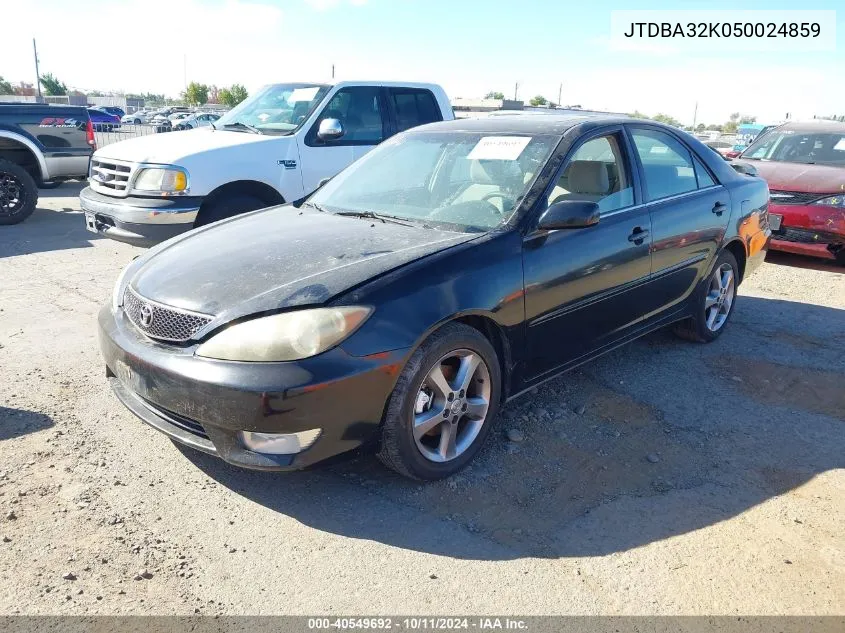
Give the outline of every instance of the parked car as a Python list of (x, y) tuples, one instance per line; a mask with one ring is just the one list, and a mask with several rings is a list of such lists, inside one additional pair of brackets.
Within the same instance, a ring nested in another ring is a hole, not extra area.
[(110, 114), (112, 114), (120, 118), (125, 117), (126, 113), (122, 108), (115, 106), (97, 106), (98, 108)]
[(123, 115), (121, 119), (121, 124), (131, 124), (138, 125), (142, 124), (147, 123), (147, 114), (141, 111), (137, 112)]
[(176, 130), (194, 129), (200, 127), (206, 127), (210, 126), (221, 117), (221, 115), (210, 113), (194, 113), (176, 122), (174, 126)]
[[(88, 218), (86, 222), (104, 236), (146, 247), (193, 228), (251, 210), (297, 200), (312, 192), (324, 179), (329, 178), (393, 134), (423, 123), (455, 118), (444, 90), (436, 85), (381, 82), (342, 82), (335, 84), (271, 84), (238, 105), (215, 123), (216, 129), (204, 134), (146, 135), (103, 147), (93, 158), (90, 186), (81, 192), (80, 203)], [(152, 169), (144, 163), (157, 163)]]
[(33, 213), (38, 199), (38, 188), (52, 188), (65, 180), (87, 176), (90, 157), (95, 149), (95, 138), (92, 124), (85, 107), (39, 104), (0, 103), (0, 225), (17, 224)]
[(759, 175), (767, 181), (771, 190), (769, 207), (773, 231), (771, 248), (795, 253), (835, 259), (845, 265), (845, 165), (845, 123), (830, 121), (816, 121), (804, 123), (788, 123), (766, 132), (740, 155), (740, 162), (751, 161)]
[(120, 127), (121, 120), (118, 116), (107, 112), (98, 108), (88, 108), (88, 113), (96, 131), (109, 132)]
[[(99, 341), (115, 394), (135, 415), (175, 440), (248, 469), (299, 469), (361, 446), (373, 448), (386, 465), (411, 478), (429, 480), (449, 476), (467, 465), (481, 448), (501, 405), (548, 379), (651, 331), (671, 324), (682, 337), (708, 343), (723, 334), (736, 305), (738, 286), (766, 256), (768, 188), (763, 180), (739, 174), (702, 143), (669, 126), (622, 117), (498, 116), (436, 123), (395, 136), (336, 176), (301, 204), (263, 210), (202, 227), (147, 252), (126, 267), (99, 318)], [(185, 136), (214, 137), (210, 131)]]

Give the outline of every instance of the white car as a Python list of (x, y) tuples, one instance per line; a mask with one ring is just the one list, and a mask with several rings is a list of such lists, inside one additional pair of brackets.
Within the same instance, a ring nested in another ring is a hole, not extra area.
[(125, 114), (121, 119), (121, 124), (133, 124), (138, 125), (146, 123), (147, 121), (146, 113), (140, 111), (133, 113), (129, 114)]
[(113, 239), (141, 246), (150, 246), (191, 229), (252, 210), (296, 201), (310, 194), (324, 182), (394, 134), (430, 122), (455, 119), (445, 91), (436, 84), (346, 81), (333, 84), (311, 83), (285, 83), (266, 86), (208, 127), (182, 134), (162, 134), (137, 137), (102, 147), (92, 157), (89, 184), (79, 196), (88, 229)]
[(210, 113), (195, 113), (178, 121), (174, 122), (174, 129), (180, 130), (183, 129), (191, 129), (201, 127), (207, 127), (219, 119), (221, 115)]

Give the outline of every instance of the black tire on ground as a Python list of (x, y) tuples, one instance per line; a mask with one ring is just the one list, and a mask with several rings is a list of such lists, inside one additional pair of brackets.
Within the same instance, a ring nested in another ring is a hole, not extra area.
[(140, 125), (141, 124), (141, 120), (140, 119), (136, 119), (132, 122), (136, 125)]
[[(702, 282), (692, 298), (693, 308), (693, 316), (675, 325), (673, 329), (674, 333), (680, 337), (694, 342), (707, 343), (714, 341), (723, 333), (735, 309), (737, 290), (739, 284), (738, 265), (733, 254), (725, 249), (718, 257), (712, 271), (706, 280)], [(727, 294), (730, 301), (730, 305), (723, 323), (715, 331), (707, 326), (707, 310), (704, 305), (711, 290), (711, 284), (720, 270), (724, 270), (726, 266), (730, 267), (733, 278), (732, 288)]]
[(10, 225), (19, 223), (31, 215), (36, 206), (38, 198), (38, 191), (36, 183), (32, 177), (23, 167), (4, 159), (0, 159), (0, 225)]
[(227, 218), (258, 209), (270, 206), (259, 198), (251, 195), (241, 194), (226, 195), (203, 206), (200, 211), (195, 222), (194, 226), (199, 227)]
[[(461, 470), (476, 456), (490, 432), (497, 415), (501, 396), (501, 371), (499, 359), (493, 346), (479, 331), (465, 324), (451, 323), (434, 332), (414, 353), (404, 368), (388, 401), (384, 414), (378, 458), (388, 467), (409, 478), (420, 480), (435, 480), (447, 477)], [(429, 372), (439, 360), (454, 350), (467, 350), (480, 356), (489, 371), (490, 390), (489, 405), (481, 430), (465, 451), (449, 461), (437, 463), (426, 458), (419, 449), (413, 434), (413, 425), (417, 396)]]
[(836, 259), (836, 263), (841, 266), (845, 266), (845, 244), (842, 244), (836, 251), (832, 251)]

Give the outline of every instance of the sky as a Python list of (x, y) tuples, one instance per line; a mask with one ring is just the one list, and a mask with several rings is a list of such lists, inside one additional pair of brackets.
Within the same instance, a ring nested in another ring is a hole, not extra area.
[(11, 81), (35, 81), (31, 38), (37, 39), (41, 73), (50, 72), (74, 89), (162, 93), (177, 97), (187, 80), (223, 86), (238, 82), (253, 90), (268, 82), (328, 80), (334, 63), (337, 78), (430, 81), (443, 85), (450, 97), (481, 97), (489, 91), (501, 91), (511, 98), (518, 82), (518, 98), (527, 100), (538, 93), (561, 103), (617, 112), (665, 113), (685, 122), (724, 123), (733, 111), (755, 116), (762, 122), (782, 121), (788, 111), (793, 118), (845, 113), (845, 7), (841, 0), (806, 3), (774, 0), (743, 2), (742, 9), (841, 9), (836, 17), (838, 40), (835, 52), (730, 52), (716, 44), (694, 52), (641, 49), (619, 51), (610, 40), (611, 11), (626, 9), (735, 9), (735, 0), (657, 2), (537, 0), (112, 0), (2, 0), (2, 22), (18, 26), (0, 38), (0, 75)]

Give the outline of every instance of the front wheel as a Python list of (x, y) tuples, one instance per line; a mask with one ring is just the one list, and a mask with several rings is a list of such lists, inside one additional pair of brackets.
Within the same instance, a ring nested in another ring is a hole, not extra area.
[(22, 167), (7, 160), (0, 159), (0, 225), (10, 225), (19, 223), (31, 215), (36, 206), (38, 198), (38, 190), (35, 182), (31, 175)]
[(501, 369), (495, 349), (481, 333), (467, 325), (455, 323), (444, 326), (429, 337), (411, 357), (399, 378), (387, 405), (383, 423), (379, 458), (385, 465), (410, 478), (421, 480), (435, 480), (450, 476), (465, 467), (477, 454), (489, 433), (498, 409), (501, 393)]
[(675, 325), (674, 332), (683, 338), (697, 342), (710, 343), (722, 334), (734, 308), (739, 280), (737, 261), (730, 251), (723, 251), (718, 257), (712, 273), (706, 282), (702, 283), (693, 299), (694, 304), (692, 317)]
[(269, 206), (262, 200), (254, 196), (243, 194), (229, 194), (210, 202), (203, 206), (195, 222), (195, 227), (199, 227), (230, 217)]

